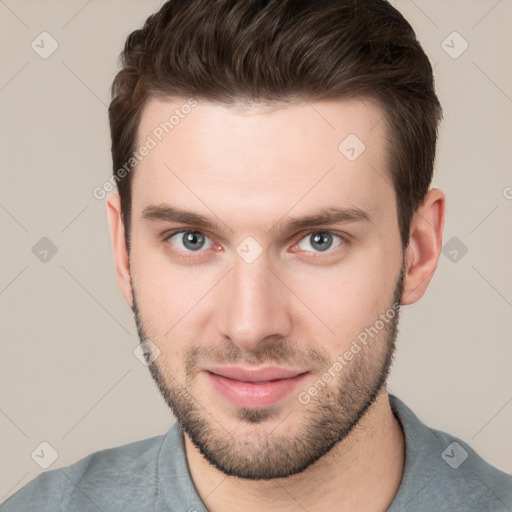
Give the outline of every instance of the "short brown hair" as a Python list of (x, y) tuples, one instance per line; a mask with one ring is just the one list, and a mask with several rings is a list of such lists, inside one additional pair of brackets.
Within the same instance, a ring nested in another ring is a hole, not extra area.
[[(142, 110), (149, 99), (155, 97), (188, 96), (228, 104), (258, 102), (288, 102), (294, 100), (327, 100), (366, 97), (375, 100), (382, 109), (387, 127), (388, 162), (396, 197), (397, 213), (403, 249), (408, 245), (411, 219), (427, 193), (432, 179), (439, 122), (442, 118), (442, 110), (435, 92), (432, 68), (411, 26), (399, 12), (385, 0), (169, 0), (154, 14), (147, 19), (142, 29), (133, 31), (128, 37), (121, 58), (122, 68), (115, 77), (112, 87), (112, 101), (109, 108), (114, 174), (129, 161), (134, 149)], [(117, 182), (128, 247), (130, 225), (132, 172)]]

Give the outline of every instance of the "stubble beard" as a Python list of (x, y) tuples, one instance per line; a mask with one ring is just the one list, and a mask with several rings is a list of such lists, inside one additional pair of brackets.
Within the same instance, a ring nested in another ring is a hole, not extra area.
[[(349, 361), (330, 384), (323, 389), (306, 405), (300, 405), (298, 412), (289, 416), (303, 415), (293, 432), (285, 426), (287, 416), (283, 416), (282, 423), (269, 429), (266, 424), (283, 413), (279, 408), (260, 409), (240, 408), (234, 414), (241, 428), (231, 432), (222, 424), (223, 420), (220, 414), (214, 415), (215, 407), (193, 391), (198, 361), (228, 364), (286, 364), (313, 361), (318, 377), (334, 365), (325, 353), (313, 347), (299, 354), (295, 348), (279, 339), (263, 346), (256, 352), (243, 352), (233, 343), (220, 348), (193, 347), (187, 353), (185, 364), (185, 382), (180, 382), (156, 360), (147, 365), (160, 392), (176, 418), (181, 429), (207, 461), (224, 474), (246, 479), (263, 480), (287, 477), (302, 472), (325, 455), (336, 445), (346, 439), (374, 403), (386, 383), (392, 364), (398, 331), (399, 311), (395, 306), (401, 303), (405, 271), (403, 260), (401, 272), (396, 282), (392, 303), (388, 308), (396, 313), (382, 330)], [(132, 282), (134, 316), (141, 342), (148, 339)]]

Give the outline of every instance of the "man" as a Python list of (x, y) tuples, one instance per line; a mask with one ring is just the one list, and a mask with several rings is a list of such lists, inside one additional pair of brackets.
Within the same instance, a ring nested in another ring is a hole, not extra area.
[(43, 473), (1, 506), (2, 512), (19, 510), (182, 511), (512, 511), (512, 479), (488, 464), (463, 441), (424, 425), (399, 399), (387, 393), (386, 382), (394, 352), (400, 309), (421, 299), (437, 266), (441, 245), (446, 200), (439, 189), (430, 189), (441, 110), (434, 88), (431, 66), (407, 21), (385, 0), (250, 1), (246, 0), (171, 0), (126, 40), (122, 68), (114, 82), (110, 115), (114, 175), (119, 193), (107, 198), (118, 280), (125, 300), (132, 308), (151, 374), (178, 421), (165, 435), (92, 454), (69, 467)]

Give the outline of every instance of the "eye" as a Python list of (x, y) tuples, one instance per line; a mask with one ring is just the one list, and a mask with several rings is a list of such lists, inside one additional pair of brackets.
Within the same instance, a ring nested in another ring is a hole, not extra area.
[(204, 233), (194, 230), (183, 230), (172, 234), (166, 239), (178, 249), (185, 252), (197, 252), (203, 249), (211, 249), (212, 243)]
[(311, 232), (296, 245), (302, 250), (318, 252), (324, 252), (337, 247), (342, 244), (343, 240), (340, 236), (334, 234), (328, 231)]

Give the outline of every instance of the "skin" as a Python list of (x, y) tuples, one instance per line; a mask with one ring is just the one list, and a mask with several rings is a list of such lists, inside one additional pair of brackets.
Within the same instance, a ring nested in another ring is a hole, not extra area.
[[(403, 433), (390, 408), (386, 387), (379, 384), (379, 377), (385, 379), (394, 345), (397, 316), (306, 405), (298, 400), (366, 328), (373, 325), (398, 296), (404, 306), (421, 299), (434, 273), (441, 250), (445, 207), (444, 193), (431, 188), (412, 222), (408, 248), (403, 254), (399, 233), (395, 196), (386, 164), (385, 127), (379, 107), (367, 99), (335, 101), (298, 102), (279, 106), (228, 107), (202, 100), (137, 166), (133, 177), (131, 249), (128, 256), (118, 195), (111, 195), (107, 201), (119, 284), (125, 300), (134, 309), (141, 339), (149, 339), (161, 352), (149, 368), (177, 418), (198, 426), (198, 432), (184, 434), (187, 461), (196, 489), (210, 511), (304, 510), (386, 511), (401, 483), (405, 454)], [(211, 387), (201, 367), (217, 362), (262, 366), (266, 364), (295, 367), (310, 372), (290, 394), (266, 410), (241, 411)], [(285, 233), (276, 228), (290, 218), (301, 217), (326, 207), (359, 208), (368, 212), (370, 220), (328, 224)], [(210, 231), (188, 223), (143, 219), (146, 207), (164, 203), (201, 214), (220, 225)], [(142, 113), (138, 134), (141, 142), (188, 99), (151, 99)], [(313, 446), (343, 428), (342, 438), (304, 468), (293, 467), (294, 461), (306, 456), (303, 446)], [(180, 236), (168, 237), (180, 229), (203, 232), (208, 240), (204, 249), (188, 252)], [(355, 134), (367, 147), (352, 163), (337, 148), (348, 134)], [(262, 253), (250, 264), (236, 250), (248, 235), (257, 241)], [(332, 249), (316, 251), (309, 236), (320, 231), (334, 234)], [(262, 471), (269, 466), (276, 475), (288, 468), (290, 476), (253, 480), (247, 471)], [(218, 465), (212, 465), (196, 441), (201, 431)], [(334, 422), (331, 431), (321, 430), (326, 418)], [(277, 454), (281, 446), (291, 448)]]

